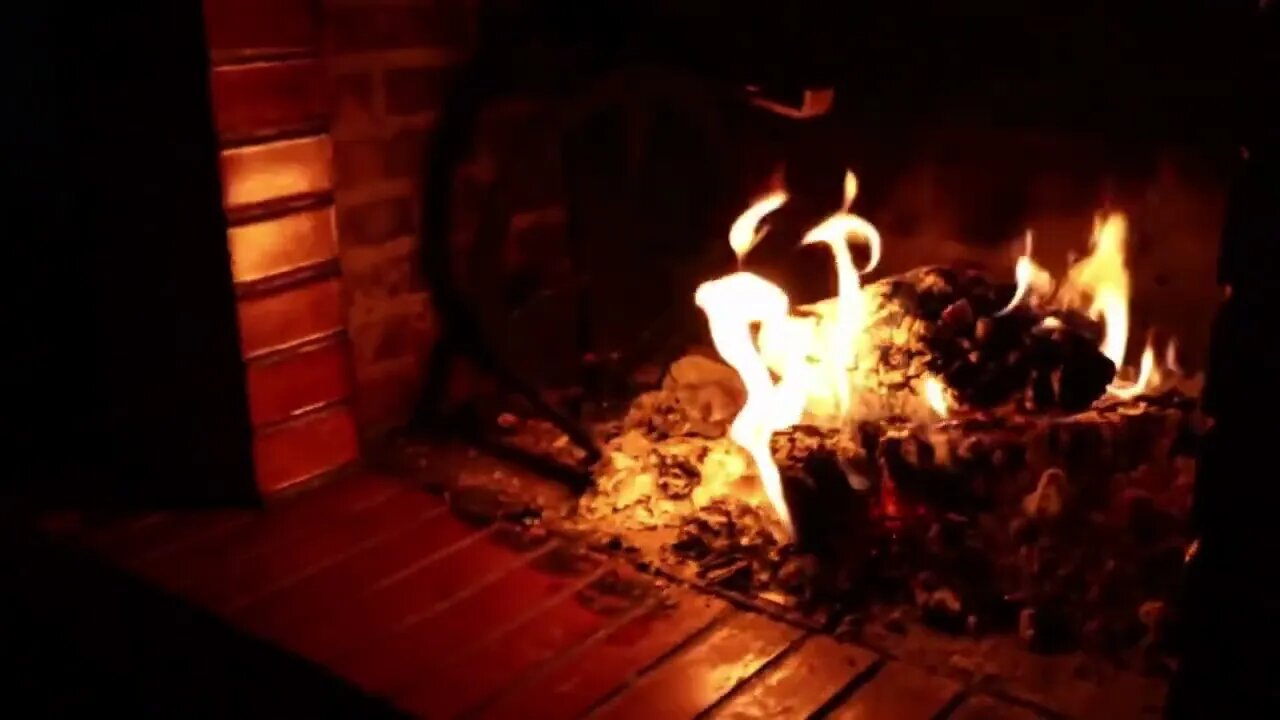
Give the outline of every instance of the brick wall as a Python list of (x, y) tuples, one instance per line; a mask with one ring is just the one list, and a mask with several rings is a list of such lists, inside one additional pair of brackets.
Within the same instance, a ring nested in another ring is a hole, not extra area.
[(471, 49), (475, 25), (473, 3), (462, 0), (324, 0), (324, 34), (325, 63), (332, 90), (335, 193), (340, 258), (347, 289), (346, 320), (351, 340), (356, 382), (356, 413), (363, 432), (371, 435), (402, 423), (409, 415), (419, 387), (426, 354), (438, 330), (418, 267), (419, 195), (426, 141), (436, 120), (443, 88)]
[[(475, 48), (478, 0), (204, 0), (213, 72), (215, 114), (223, 145), (221, 156), (225, 204), (231, 226), (228, 241), (239, 294), (242, 347), (249, 369), (252, 416), (261, 433), (259, 472), (264, 489), (284, 487), (356, 457), (355, 436), (371, 437), (404, 424), (412, 411), (439, 325), (420, 271), (421, 191), (428, 143), (450, 81)], [(523, 130), (536, 107), (525, 101), (495, 103), (481, 118), (477, 153), (458, 171), (454, 243), (462, 254), (472, 250), (481, 224), (481, 197), (499, 216), (487, 246), (504, 266), (502, 274), (544, 271), (545, 258), (559, 256), (565, 226), (555, 184), (554, 145), (529, 139)], [(502, 287), (485, 284), (473, 290), (483, 303), (500, 296)], [(308, 447), (308, 435), (333, 440), (334, 447)]]
[[(420, 388), (428, 352), (440, 331), (420, 272), (421, 184), (427, 165), (426, 146), (441, 109), (442, 98), (460, 67), (476, 49), (478, 0), (324, 0), (324, 54), (332, 91), (335, 194), (341, 265), (347, 291), (346, 315), (356, 376), (356, 415), (362, 431), (369, 436), (402, 425), (411, 413)], [(459, 254), (471, 251), (484, 212), (498, 223), (497, 252), (483, 251), (486, 256), (501, 255), (505, 275), (535, 257), (553, 256), (545, 251), (548, 236), (563, 238), (564, 215), (559, 209), (554, 146), (529, 135), (530, 120), (539, 108), (525, 99), (507, 99), (489, 105), (482, 115), (474, 154), (455, 175), (454, 244)], [(498, 287), (471, 287), (480, 302), (489, 302), (500, 294)]]
[(269, 495), (336, 470), (358, 458), (357, 432), (349, 402), (353, 385), (345, 323), (333, 202), (333, 143), (329, 134), (330, 96), (319, 50), (321, 36), (318, 9), (310, 0), (204, 0), (206, 32), (212, 64), (213, 119), (218, 130), (224, 206), (228, 222), (228, 248), (236, 290), (242, 354), (246, 367), (250, 416), (254, 429), (254, 460), (259, 489)]

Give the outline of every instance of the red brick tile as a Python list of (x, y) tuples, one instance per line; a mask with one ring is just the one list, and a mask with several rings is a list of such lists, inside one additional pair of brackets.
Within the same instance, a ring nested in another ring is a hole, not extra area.
[(207, 38), (211, 51), (281, 51), (315, 48), (319, 41), (315, 0), (203, 0)]
[(118, 527), (109, 527), (97, 532), (86, 533), (85, 540), (89, 546), (118, 559), (128, 559), (167, 550), (173, 550), (232, 532), (234, 528), (251, 520), (257, 514), (252, 509), (201, 511), (184, 512), (176, 511), (161, 513)]
[(387, 175), (386, 168), (387, 143), (380, 139), (364, 139), (356, 140), (340, 139), (335, 141), (333, 161), (335, 186), (340, 189), (358, 188), (367, 184), (385, 179)]
[(421, 68), (395, 68), (387, 71), (384, 76), (384, 84), (386, 96), (386, 112), (391, 115), (411, 115), (439, 110), (442, 102), (449, 71), (444, 69), (431, 67)]
[(233, 276), (236, 282), (248, 282), (321, 262), (337, 256), (337, 249), (333, 209), (329, 207), (297, 213), (282, 217), (233, 227), (228, 230), (228, 240)]
[(336, 469), (359, 457), (359, 446), (355, 424), (347, 406), (338, 406), (320, 411), (284, 425), (257, 434), (254, 439), (253, 450), (257, 482), (264, 495), (277, 492), (324, 472)]
[(258, 634), (283, 641), (303, 635), (307, 627), (314, 627), (341, 616), (352, 597), (361, 596), (376, 584), (417, 564), (427, 563), (434, 557), (469, 540), (475, 540), (482, 531), (443, 513), (390, 536), (291, 586), (251, 603), (233, 614), (239, 624)]
[(838, 642), (828, 636), (814, 635), (806, 639), (797, 649), (755, 677), (726, 703), (718, 707), (709, 717), (719, 720), (765, 720), (793, 718), (799, 720), (813, 716), (819, 708), (858, 676), (868, 672), (878, 660), (878, 656), (870, 650)]
[(599, 717), (619, 719), (626, 718), (692, 718), (710, 707), (738, 684), (748, 678), (800, 636), (800, 630), (754, 613), (738, 613), (713, 629), (696, 643), (673, 656), (601, 710)]
[[(421, 390), (424, 371), (420, 364), (401, 364), (401, 369), (394, 373), (386, 372), (373, 379), (366, 378), (359, 381), (354, 400), (354, 411), (361, 427), (391, 428), (403, 425), (412, 417), (417, 397)], [(430, 350), (438, 334), (435, 328), (429, 327), (423, 336), (427, 339), (422, 348), (423, 355)]]
[[(978, 695), (968, 698), (954, 711), (947, 716), (947, 720), (1040, 720), (1042, 716), (1027, 708), (1010, 704), (990, 697)], [(1123, 716), (1112, 716), (1118, 718)]]
[(332, 148), (328, 136), (320, 136), (261, 144), (222, 151), (220, 162), (223, 185), (223, 202), (226, 207), (235, 208), (305, 194), (324, 192), (332, 189)]
[(187, 590), (186, 595), (219, 612), (224, 612), (335, 563), (381, 536), (409, 527), (429, 513), (440, 511), (439, 505), (425, 499), (421, 491), (408, 489), (377, 504), (343, 515), (338, 515), (321, 530), (264, 548), (261, 552), (226, 558), (226, 562), (208, 568)]
[(217, 533), (194, 537), (179, 545), (164, 545), (131, 555), (117, 557), (132, 569), (169, 587), (186, 587), (207, 565), (220, 562), (219, 558), (234, 557), (260, 552), (282, 543), (290, 542), (317, 532), (337, 517), (384, 501), (393, 494), (406, 492), (405, 484), (374, 476), (361, 474), (336, 480), (298, 493), (297, 497), (285, 498), (269, 509), (252, 512), (248, 522), (243, 522)]
[(640, 670), (654, 662), (703, 627), (728, 607), (724, 602), (687, 591), (677, 591), (674, 605), (657, 605), (614, 630), (542, 676), (506, 695), (477, 715), (489, 719), (518, 720), (529, 717), (530, 708), (537, 708), (541, 716), (549, 718), (578, 717)]
[(331, 79), (331, 88), (333, 107), (332, 128), (335, 136), (373, 131), (379, 121), (380, 112), (375, 106), (373, 75), (369, 71), (334, 75)]
[(373, 244), (414, 234), (416, 209), (415, 202), (412, 198), (400, 196), (374, 200), (356, 205), (342, 205), (337, 210), (339, 231), (344, 245), (359, 244)]
[(343, 327), (344, 315), (340, 283), (336, 280), (323, 280), (267, 296), (245, 299), (238, 302), (238, 311), (242, 353), (247, 357), (335, 332)]
[(329, 111), (329, 101), (323, 68), (318, 60), (304, 59), (280, 62), (266, 62), (216, 68), (212, 75), (212, 91), (216, 125), (223, 138), (240, 137), (254, 133), (324, 123)]
[(531, 669), (571, 648), (605, 626), (610, 618), (631, 609), (641, 598), (631, 598), (630, 604), (619, 604), (606, 613), (589, 608), (578, 593), (564, 598), (522, 623), (511, 631), (493, 639), (477, 651), (424, 674), (409, 692), (398, 697), (397, 704), (412, 713), (450, 717), (464, 715)]
[(335, 666), (340, 674), (375, 692), (384, 693), (414, 685), (416, 679), (422, 679), (503, 629), (503, 624), (519, 620), (525, 613), (540, 610), (542, 606), (583, 579), (583, 574), (598, 567), (598, 563), (590, 563), (572, 572), (553, 573), (532, 564), (517, 566), (463, 599), (443, 607), (395, 633), (368, 645), (359, 653), (340, 659)]
[(474, 20), (470, 4), (459, 0), (445, 0), (424, 5), (405, 5), (401, 4), (330, 8), (326, 20), (328, 43), (331, 49), (338, 52), (347, 52), (466, 43), (473, 34)]
[(528, 557), (496, 539), (495, 534), (487, 533), (455, 550), (409, 568), (404, 574), (382, 582), (349, 600), (337, 609), (337, 615), (318, 617), (316, 622), (303, 627), (290, 628), (293, 632), (282, 639), (299, 654), (326, 663), (384, 640), (387, 636), (413, 618), (476, 588), (477, 584), (496, 574), (503, 573)]
[(352, 391), (352, 373), (347, 345), (339, 341), (333, 341), (316, 348), (282, 358), (249, 363), (247, 370), (248, 392), (251, 419), (255, 426), (284, 419), (292, 413), (349, 396)]
[(868, 720), (872, 718), (894, 718), (898, 720), (929, 720), (937, 716), (961, 689), (958, 684), (902, 662), (891, 662), (879, 671), (865, 686), (860, 688), (843, 704), (831, 712), (829, 717), (835, 720)]
[(417, 181), (421, 180), (427, 163), (426, 154), (431, 131), (426, 129), (405, 129), (394, 135), (387, 143), (386, 176), (393, 178), (402, 178)]

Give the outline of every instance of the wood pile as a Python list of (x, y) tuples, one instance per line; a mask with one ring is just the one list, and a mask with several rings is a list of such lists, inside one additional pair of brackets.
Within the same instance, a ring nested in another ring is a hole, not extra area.
[(743, 388), (731, 369), (708, 357), (689, 355), (672, 365), (661, 388), (638, 396), (624, 417), (599, 429), (606, 456), (596, 471), (596, 488), (583, 497), (570, 523), (663, 567), (701, 582), (776, 603), (833, 626), (860, 616), (869, 603), (905, 603), (935, 627), (956, 632), (1009, 631), (1037, 650), (1084, 647), (1111, 652), (1136, 645), (1158, 649), (1192, 538), (1188, 520), (1197, 433), (1196, 400), (1173, 389), (1123, 402), (1102, 397), (1116, 369), (1097, 349), (1100, 328), (1084, 316), (1060, 312), (1053, 323), (1029, 307), (996, 316), (1012, 292), (964, 269), (924, 268), (868, 287), (877, 300), (867, 340), (876, 351), (862, 381), (880, 397), (915, 395), (914, 384), (927, 373), (943, 378), (963, 407), (951, 420), (928, 421), (879, 409), (836, 428), (804, 423), (775, 434), (772, 445), (795, 528), (789, 535), (758, 492), (750, 460), (724, 434), (743, 400)]

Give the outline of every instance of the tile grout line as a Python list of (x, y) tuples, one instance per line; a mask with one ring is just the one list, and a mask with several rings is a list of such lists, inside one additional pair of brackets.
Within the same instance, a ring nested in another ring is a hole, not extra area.
[(467, 720), (481, 716), (490, 708), (516, 693), (532, 685), (573, 660), (580, 657), (621, 627), (644, 614), (658, 607), (663, 598), (659, 596), (640, 603), (635, 607), (621, 613), (596, 631), (576, 644), (553, 657), (546, 659), (494, 694), (459, 715), (459, 720)]
[(733, 616), (742, 612), (730, 604), (699, 629), (643, 667), (627, 676), (614, 688), (593, 703), (582, 715), (583, 719), (598, 717), (605, 710), (633, 689), (642, 685), (653, 672), (673, 657), (701, 643), (718, 628), (723, 626)]
[(709, 717), (719, 708), (741, 693), (758, 678), (764, 677), (764, 673), (768, 672), (780, 664), (787, 658), (795, 654), (804, 643), (815, 634), (808, 632), (802, 632), (794, 638), (780, 651), (776, 653), (747, 676), (739, 680), (719, 697), (695, 716), (694, 720), (704, 720)]
[[(264, 521), (271, 517), (279, 517), (280, 510), (274, 512), (269, 508), (264, 509), (247, 510), (245, 514), (236, 516), (221, 524), (184, 542), (157, 548), (132, 560), (128, 564), (142, 569), (175, 553), (204, 545), (213, 540), (217, 540), (221, 532), (249, 524), (255, 521)], [(379, 504), (396, 494), (395, 486), (387, 488), (370, 500), (363, 501), (339, 509), (340, 512), (357, 512)], [(254, 553), (250, 552), (233, 556), (238, 560), (244, 557), (251, 557)], [(299, 498), (294, 502), (303, 502), (305, 498)]]
[[(393, 486), (386, 489), (386, 491), (367, 500), (339, 508), (333, 515), (336, 519), (347, 519), (372, 510), (398, 499), (409, 492)], [(241, 552), (230, 556), (233, 561), (238, 563), (275, 551), (292, 543), (305, 539), (306, 535), (300, 535), (295, 537), (289, 537), (257, 543)]]
[(399, 527), (373, 534), (360, 541), (350, 544), (336, 554), (315, 563), (299, 572), (286, 577), (254, 594), (239, 599), (220, 610), (227, 615), (237, 615), (275, 594), (288, 589), (320, 572), (371, 548), (386, 540), (415, 531), (431, 520), (447, 511), (447, 506), (439, 506), (421, 513), (406, 526)]
[(844, 704), (859, 690), (871, 682), (889, 662), (884, 656), (878, 656), (876, 660), (855, 675), (833, 694), (812, 713), (810, 717), (819, 719), (828, 717), (835, 710)]
[[(403, 619), (394, 627), (380, 633), (371, 633), (355, 646), (347, 648), (325, 660), (325, 664), (330, 666), (365, 651), (377, 644), (411, 630), (414, 626), (482, 590), (517, 568), (525, 566), (553, 550), (560, 542), (553, 540), (536, 549), (519, 555), (510, 562), (484, 576), (467, 588), (449, 597)], [(454, 547), (468, 544), (469, 537)], [(377, 587), (386, 587), (381, 585), (367, 590), (364, 594), (367, 595)], [(486, 533), (477, 533), (478, 536)]]
[(478, 529), (465, 537), (415, 560), (408, 565), (372, 583), (363, 593), (367, 594), (394, 585), (415, 574), (427, 566), (439, 559), (486, 537), (493, 535), (499, 527), (498, 522)]
[[(455, 665), (480, 652), (485, 648), (494, 644), (508, 634), (535, 618), (545, 610), (571, 597), (600, 578), (609, 568), (608, 564), (602, 564), (557, 593), (546, 599), (535, 607), (526, 610), (513, 620), (493, 630), (477, 642), (455, 656), (451, 656), (443, 663), (431, 669), (435, 670)], [(389, 690), (386, 694), (392, 696), (411, 691), (417, 684), (415, 680)]]

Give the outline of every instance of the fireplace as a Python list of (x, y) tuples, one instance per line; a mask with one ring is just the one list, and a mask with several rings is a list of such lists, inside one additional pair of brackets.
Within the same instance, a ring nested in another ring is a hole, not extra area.
[[(981, 16), (892, 8), (634, 3), (607, 13), (566, 3), (421, 0), (205, 0), (201, 6), (130, 8), (123, 40), (90, 14), (58, 18), (82, 53), (50, 49), (31, 102), (50, 117), (29, 130), (67, 182), (32, 202), (52, 231), (23, 295), (66, 287), (84, 316), (72, 327), (34, 321), (26, 373), (53, 393), (27, 410), (26, 446), (52, 435), (80, 453), (29, 453), (19, 492), (45, 532), (79, 545), (403, 710), (423, 715), (610, 714), (962, 717), (1187, 716), (1264, 693), (1269, 680), (1241, 642), (1265, 643), (1273, 603), (1250, 577), (1277, 546), (1268, 516), (1275, 490), (1241, 481), (1267, 442), (1263, 424), (1243, 419), (1273, 398), (1267, 284), (1276, 205), (1269, 6), (1117, 12), (1089, 8), (1068, 17), (997, 8)], [(98, 57), (115, 58), (117, 72), (101, 78)]]

